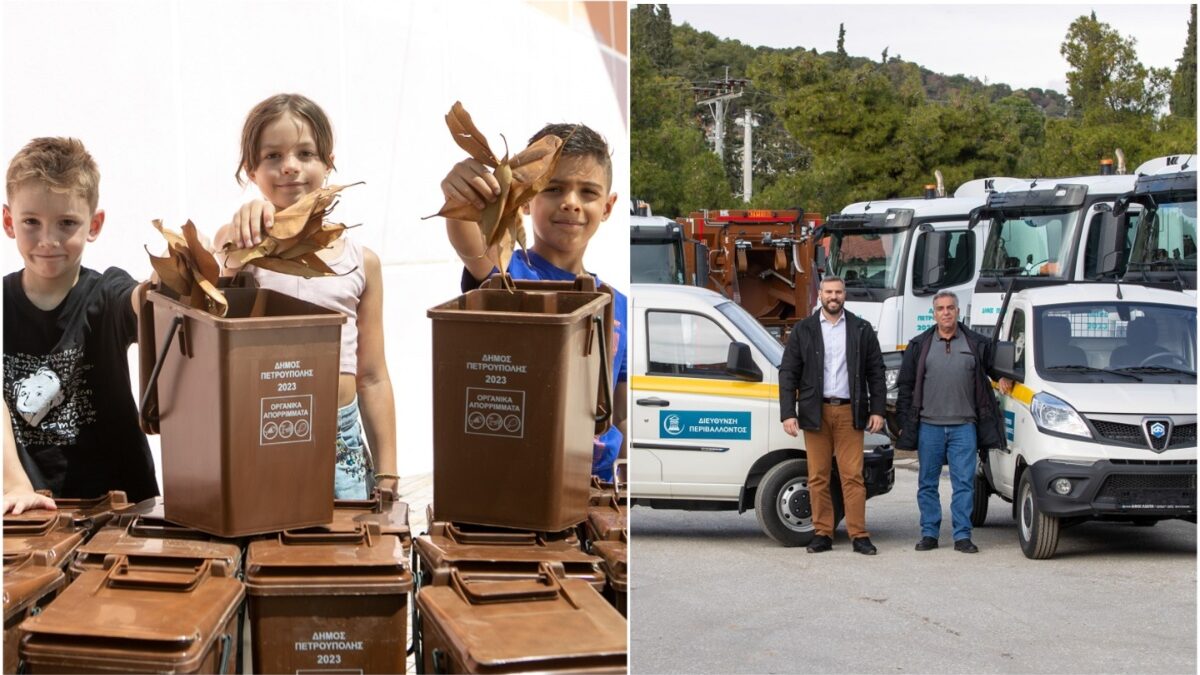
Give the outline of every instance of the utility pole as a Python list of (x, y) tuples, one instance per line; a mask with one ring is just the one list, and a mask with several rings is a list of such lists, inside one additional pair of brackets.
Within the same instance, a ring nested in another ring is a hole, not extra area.
[(724, 158), (724, 123), (727, 105), (727, 101), (741, 96), (744, 92), (744, 86), (750, 82), (745, 79), (730, 79), (728, 75), (728, 67), (726, 67), (726, 75), (724, 80), (709, 82), (708, 86), (693, 86), (693, 92), (698, 98), (697, 105), (707, 105), (714, 119), (715, 125), (714, 143), (716, 152), (723, 164)]
[(753, 164), (752, 145), (752, 128), (757, 125), (757, 121), (753, 120), (750, 108), (746, 109), (744, 119), (735, 122), (744, 128), (742, 172), (743, 170), (743, 198), (748, 204), (752, 198), (752, 168)]

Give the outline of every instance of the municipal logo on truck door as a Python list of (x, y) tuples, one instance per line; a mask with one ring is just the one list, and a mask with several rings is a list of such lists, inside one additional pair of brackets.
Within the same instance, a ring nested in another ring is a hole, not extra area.
[(751, 440), (751, 413), (747, 411), (728, 412), (724, 411), (660, 411), (660, 431), (659, 438), (682, 439), (706, 439)]

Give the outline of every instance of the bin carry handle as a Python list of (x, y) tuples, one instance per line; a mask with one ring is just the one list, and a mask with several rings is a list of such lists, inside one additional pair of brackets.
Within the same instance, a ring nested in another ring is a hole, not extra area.
[(348, 510), (364, 511), (378, 514), (383, 512), (383, 503), (396, 501), (391, 491), (383, 491), (376, 487), (370, 497), (366, 499), (339, 499), (335, 500), (334, 505), (335, 509)]
[(445, 526), (447, 539), (448, 538), (459, 544), (468, 545), (522, 545), (531, 546), (537, 544), (537, 533), (530, 531), (514, 531), (510, 532), (498, 531), (472, 532), (462, 530), (458, 525), (449, 521)]
[(3, 522), (3, 532), (5, 536), (18, 535), (28, 535), (41, 536), (56, 530), (60, 524), (65, 527), (73, 524), (73, 520), (70, 514), (57, 511), (50, 511), (46, 516), (34, 519), (5, 518)]
[(547, 562), (541, 562), (539, 566), (536, 579), (513, 581), (490, 581), (471, 584), (467, 582), (458, 568), (450, 568), (451, 583), (465, 600), (472, 605), (527, 600), (550, 600), (558, 597), (561, 587), (558, 575)]
[(611, 377), (609, 373), (609, 351), (607, 345), (607, 337), (605, 333), (603, 318), (598, 316), (593, 316), (593, 321), (600, 339), (600, 356), (601, 386), (604, 396), (604, 406), (597, 411), (593, 421), (599, 424), (606, 424), (611, 418), (613, 405), (612, 400), (612, 392)]
[[(144, 382), (143, 387), (143, 395), (140, 403), (142, 430), (153, 429), (157, 434), (159, 421), (157, 390), (157, 381), (168, 350), (174, 337), (182, 325), (184, 319), (182, 315), (176, 315), (172, 320), (151, 372)], [(181, 334), (181, 349), (183, 346), (183, 338)]]
[(447, 660), (445, 652), (439, 648), (434, 648), (432, 652), (432, 658), (433, 674), (442, 675), (449, 673)]
[(143, 570), (129, 567), (128, 558), (122, 556), (112, 563), (107, 575), (106, 586), (114, 588), (148, 589), (168, 591), (189, 591), (195, 588), (203, 578), (210, 575), (212, 560), (206, 558), (188, 572)]
[(218, 671), (219, 675), (225, 675), (229, 672), (227, 668), (233, 641), (232, 637), (228, 632), (220, 636), (221, 643), (219, 667)]
[(373, 522), (358, 522), (354, 530), (341, 532), (331, 531), (320, 527), (307, 529), (285, 530), (279, 534), (280, 542), (286, 545), (297, 545), (328, 543), (363, 543), (369, 547), (374, 545), (374, 542), (380, 538), (382, 534), (380, 524)]

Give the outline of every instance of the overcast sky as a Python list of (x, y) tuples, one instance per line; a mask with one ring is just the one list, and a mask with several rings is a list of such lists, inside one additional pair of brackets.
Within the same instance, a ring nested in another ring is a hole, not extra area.
[(878, 59), (886, 46), (890, 57), (899, 57), (945, 75), (964, 74), (991, 83), (1005, 83), (1015, 89), (1038, 87), (1066, 93), (1067, 62), (1058, 52), (1072, 21), (1094, 9), (1099, 20), (1112, 26), (1124, 37), (1135, 37), (1139, 60), (1146, 66), (1174, 68), (1184, 49), (1189, 13), (1187, 4), (961, 5), (762, 5), (670, 4), (672, 21), (753, 46), (816, 48), (819, 53), (836, 49), (839, 22), (846, 28), (845, 49), (850, 55)]

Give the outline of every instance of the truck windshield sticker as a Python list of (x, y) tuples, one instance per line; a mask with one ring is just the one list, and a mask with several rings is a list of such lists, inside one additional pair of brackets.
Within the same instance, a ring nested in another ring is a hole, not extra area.
[(682, 439), (714, 439), (751, 440), (751, 412), (705, 411), (672, 411), (660, 410), (659, 438)]

